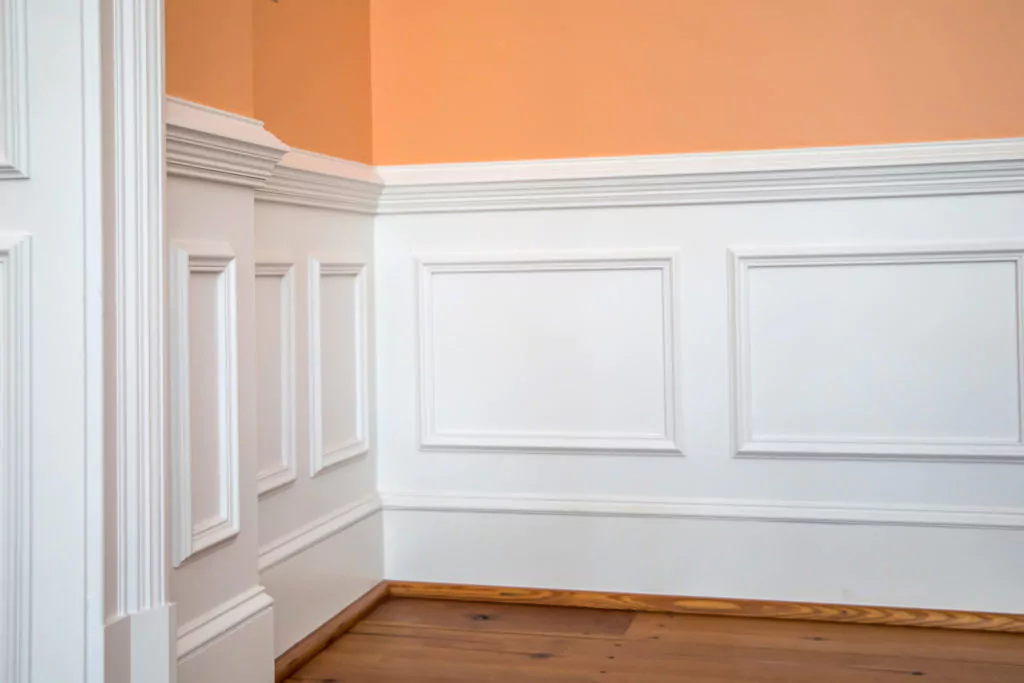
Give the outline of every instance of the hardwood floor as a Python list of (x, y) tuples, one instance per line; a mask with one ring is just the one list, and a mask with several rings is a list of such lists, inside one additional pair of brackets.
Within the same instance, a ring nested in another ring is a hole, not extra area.
[(387, 601), (287, 680), (297, 683), (468, 683), (506, 683), (517, 681), (564, 683), (600, 682), (605, 683), (879, 683), (921, 680), (927, 683), (1024, 683), (1024, 635), (966, 632), (898, 627), (629, 612), (572, 608), (397, 598)]

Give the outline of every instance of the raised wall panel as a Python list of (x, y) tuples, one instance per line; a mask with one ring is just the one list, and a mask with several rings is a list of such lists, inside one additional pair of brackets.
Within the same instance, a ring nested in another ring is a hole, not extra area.
[(0, 232), (0, 399), (2, 406), (0, 431), (0, 565), (0, 679), (14, 683), (29, 683), (30, 644), (31, 474), (30, 414), (31, 320), (30, 237)]
[(626, 251), (608, 254), (556, 253), (431, 257), (420, 262), (420, 448), (427, 449), (503, 450), (600, 453), (678, 454), (677, 375), (673, 273), (675, 253)]
[(0, 0), (0, 179), (22, 178), (28, 176), (27, 59), (27, 49), (25, 33), (25, 0)]
[(236, 268), (234, 253), (225, 242), (175, 242), (170, 253), (171, 412), (171, 440), (173, 491), (173, 546), (175, 567), (195, 554), (239, 534), (239, 525)]
[(294, 305), (294, 265), (285, 259), (265, 256), (256, 262), (256, 319), (258, 428), (258, 492), (262, 495), (291, 483), (296, 477), (295, 438)]
[(841, 249), (732, 252), (732, 296), (734, 401), (733, 428), (738, 456), (966, 460), (1021, 460), (1024, 454), (1021, 389), (1024, 385), (1021, 297), (1023, 245), (967, 245), (904, 249)]
[(310, 257), (309, 262), (309, 301), (310, 475), (314, 476), (326, 469), (366, 453), (370, 447), (369, 429), (367, 331), (368, 327), (367, 290), (365, 264), (360, 257)]

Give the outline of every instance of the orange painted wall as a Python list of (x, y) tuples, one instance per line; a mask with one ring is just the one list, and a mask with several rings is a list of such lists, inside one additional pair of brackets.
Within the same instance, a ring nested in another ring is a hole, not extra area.
[(168, 94), (251, 117), (254, 111), (253, 82), (253, 41), (252, 0), (165, 0), (166, 70), (166, 85)]
[(254, 57), (255, 112), (269, 130), (291, 146), (353, 160), (370, 163), (372, 156), (372, 114), (370, 88), (370, 0), (287, 0), (277, 3), (266, 0), (248, 0), (254, 3), (255, 46)]
[(1024, 0), (372, 0), (372, 22), (374, 162), (387, 164), (640, 154), (1024, 136)]

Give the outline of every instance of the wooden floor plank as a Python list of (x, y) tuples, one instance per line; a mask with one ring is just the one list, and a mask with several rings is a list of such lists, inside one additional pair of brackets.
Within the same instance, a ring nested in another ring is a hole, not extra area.
[(390, 624), (464, 629), (472, 631), (514, 633), (586, 635), (617, 637), (626, 633), (636, 615), (634, 613), (559, 607), (539, 609), (531, 606), (485, 603), (407, 599), (394, 599), (378, 607), (361, 624)]
[(1024, 637), (1009, 634), (949, 632), (855, 625), (775, 622), (731, 618), (627, 613), (572, 608), (400, 599), (385, 603), (288, 680), (298, 683), (467, 683), (471, 681), (545, 683), (902, 683), (917, 679), (929, 683), (1024, 683)]

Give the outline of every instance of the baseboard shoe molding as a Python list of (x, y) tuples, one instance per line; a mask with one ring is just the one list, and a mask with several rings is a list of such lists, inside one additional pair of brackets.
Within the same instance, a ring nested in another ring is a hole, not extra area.
[(818, 503), (732, 499), (636, 498), (581, 496), (541, 496), (526, 494), (495, 494), (440, 492), (392, 492), (381, 494), (385, 511), (557, 515), (601, 517), (688, 519), (761, 522), (953, 528), (1024, 531), (1024, 508), (977, 508), (912, 505), (866, 505), (841, 503)]
[(275, 660), (275, 683), (280, 683), (292, 675), (386, 600), (389, 594), (388, 582), (381, 582), (324, 624), (290, 648)]
[(235, 631), (261, 614), (272, 608), (273, 600), (265, 591), (263, 586), (257, 585), (182, 626), (178, 631), (177, 642), (177, 657), (180, 662), (218, 639)]
[(261, 573), (293, 557), (381, 511), (381, 499), (376, 495), (367, 496), (317, 519), (310, 523), (282, 537), (270, 542), (259, 548), (258, 569)]
[(393, 581), (387, 581), (388, 595), (392, 597), (571, 607), (609, 610), (812, 621), (1013, 633), (1024, 633), (1024, 614), (1009, 614), (927, 609), (713, 598), (508, 587)]

